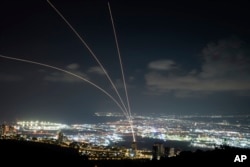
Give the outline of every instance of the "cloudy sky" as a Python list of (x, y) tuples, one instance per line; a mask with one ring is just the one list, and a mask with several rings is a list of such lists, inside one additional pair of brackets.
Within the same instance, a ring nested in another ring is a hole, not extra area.
[[(207, 1), (197, 2), (191, 1), (185, 2), (179, 1), (169, 2), (144, 0), (140, 1), (114, 1), (109, 1), (116, 30), (131, 113), (141, 114), (145, 113), (186, 114), (197, 114), (201, 115), (214, 114), (249, 114), (250, 108), (250, 42), (249, 3), (238, 1)], [(50, 1), (61, 13), (82, 38), (81, 40), (46, 0), (29, 1), (5, 0), (0, 2), (0, 85), (0, 121), (31, 119), (52, 120), (66, 122), (77, 122), (86, 121), (87, 115), (97, 112), (116, 112), (124, 113), (124, 107), (120, 100), (121, 98), (128, 109), (121, 70), (107, 0), (90, 0), (84, 1), (54, 0)], [(83, 41), (87, 44), (88, 48), (84, 45)], [(117, 96), (117, 91), (121, 97)]]

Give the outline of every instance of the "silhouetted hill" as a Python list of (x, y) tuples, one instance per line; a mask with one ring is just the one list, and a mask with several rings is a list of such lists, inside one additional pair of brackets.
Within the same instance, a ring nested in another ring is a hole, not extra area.
[[(169, 158), (163, 158), (160, 160), (106, 160), (92, 161), (88, 160), (84, 157), (79, 156), (78, 151), (72, 148), (62, 147), (57, 145), (42, 143), (14, 140), (0, 140), (0, 158), (2, 162), (6, 161), (11, 167), (11, 164), (16, 164), (28, 166), (52, 166), (52, 164), (57, 166), (59, 165), (66, 166), (70, 164), (70, 166), (97, 167), (111, 167), (115, 166), (122, 167), (163, 167), (175, 165), (176, 166), (217, 166), (221, 164), (223, 166), (249, 166), (250, 153), (250, 149), (246, 149), (234, 148), (225, 146), (214, 150), (209, 151), (205, 151), (197, 150), (196, 152), (186, 151), (181, 152), (178, 156)], [(248, 159), (243, 162), (234, 162), (236, 155), (246, 155)]]
[(210, 166), (212, 165), (216, 165), (221, 164), (224, 166), (250, 166), (249, 164), (250, 160), (248, 159), (247, 159), (242, 162), (237, 161), (240, 159), (235, 159), (237, 155), (241, 158), (241, 155), (246, 155), (249, 159), (250, 157), (250, 149), (237, 148), (233, 147), (226, 146), (222, 146), (222, 147), (207, 151), (198, 150), (194, 152), (188, 151), (183, 151), (177, 156), (172, 158), (168, 158), (161, 160), (167, 162), (176, 164), (183, 163), (188, 164), (205, 165), (205, 164)]
[[(43, 143), (33, 142), (29, 141), (13, 140), (0, 140), (0, 154), (1, 160), (4, 159), (8, 162), (10, 163), (14, 163), (14, 164), (18, 162), (22, 164), (33, 164), (34, 166), (33, 162), (35, 162), (39, 164), (40, 165), (47, 165), (50, 163), (55, 163), (62, 164), (68, 162), (77, 161), (79, 157), (77, 150), (72, 148), (62, 147), (58, 145)], [(11, 159), (11, 161), (8, 160)]]

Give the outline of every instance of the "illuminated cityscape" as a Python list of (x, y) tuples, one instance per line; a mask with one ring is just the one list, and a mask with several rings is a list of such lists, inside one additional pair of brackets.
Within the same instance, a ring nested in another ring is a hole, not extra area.
[[(43, 121), (19, 121), (9, 125), (2, 124), (1, 131), (1, 138), (4, 139), (13, 138), (41, 142), (45, 142), (53, 144), (59, 144), (66, 147), (74, 147), (78, 148), (80, 154), (89, 156), (93, 159), (104, 159), (108, 157), (112, 159), (137, 158), (141, 158), (152, 159), (157, 142), (153, 143), (147, 143), (149, 147), (147, 148), (139, 148), (140, 140), (146, 138), (160, 141), (157, 147), (162, 148), (162, 154), (166, 153), (168, 147), (169, 150), (166, 156), (175, 156), (182, 151), (180, 148), (175, 148), (171, 145), (167, 145), (168, 141), (188, 142), (190, 150), (199, 149), (214, 149), (220, 146), (225, 145), (242, 148), (250, 148), (250, 138), (249, 115), (239, 116), (201, 116), (162, 116), (157, 117), (149, 116), (141, 116), (137, 115), (133, 117), (135, 133), (138, 139), (136, 145), (138, 146), (133, 146), (132, 142), (127, 141), (131, 145), (123, 145), (119, 144), (131, 137), (131, 130), (127, 121), (120, 118), (116, 121), (110, 122), (91, 124), (74, 124), (68, 125), (60, 123), (54, 123)], [(108, 112), (110, 113), (95, 113), (96, 116), (118, 117), (117, 114)], [(206, 121), (201, 121), (201, 118), (206, 118)], [(197, 122), (197, 117), (200, 119)]]

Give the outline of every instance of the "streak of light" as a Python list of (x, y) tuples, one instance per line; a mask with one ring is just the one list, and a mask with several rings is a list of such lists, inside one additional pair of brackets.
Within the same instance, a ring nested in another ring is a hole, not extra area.
[(115, 98), (102, 88), (94, 83), (83, 77), (71, 72), (54, 66), (38, 62), (24, 59), (12, 57), (0, 55), (0, 57), (7, 59), (8, 59), (24, 62), (38, 65), (50, 68), (63, 72), (80, 79), (86, 82), (95, 87), (101, 91), (105, 94), (116, 103), (118, 107), (122, 110), (126, 118), (128, 117), (127, 114), (124, 109), (116, 99), (115, 101)]
[(119, 57), (119, 60), (121, 71), (123, 82), (124, 87), (125, 91), (126, 99), (127, 103), (129, 123), (130, 123), (132, 133), (133, 137), (133, 141), (135, 142), (136, 141), (133, 128), (133, 123), (131, 117), (131, 112), (130, 103), (129, 101), (127, 88), (126, 83), (123, 67), (123, 65), (121, 57), (120, 50), (117, 37), (116, 32), (116, 31), (113, 18), (112, 15), (111, 8), (109, 3), (108, 1), (108, 6), (111, 20), (112, 24), (113, 31), (116, 45), (118, 57)]
[[(122, 105), (126, 111), (128, 110), (124, 103), (124, 102), (121, 97), (120, 94), (117, 89), (110, 77), (108, 73), (105, 69), (102, 64), (91, 49), (84, 40), (74, 28), (61, 13), (49, 0), (46, 1), (49, 3), (49, 4), (56, 12), (64, 21), (70, 28), (80, 40), (85, 47), (87, 48), (90, 53), (94, 58), (101, 68), (110, 82), (117, 95), (118, 96), (120, 101)], [(126, 114), (127, 115), (128, 111)]]

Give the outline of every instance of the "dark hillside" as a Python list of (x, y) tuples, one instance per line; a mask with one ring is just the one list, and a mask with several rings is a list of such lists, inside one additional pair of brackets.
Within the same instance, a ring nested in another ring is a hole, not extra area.
[[(172, 165), (179, 166), (188, 166), (192, 165), (199, 166), (216, 166), (220, 165), (227, 166), (247, 166), (249, 167), (250, 149), (246, 149), (234, 148), (225, 146), (211, 151), (205, 151), (197, 150), (196, 152), (186, 151), (181, 152), (178, 156), (169, 158), (163, 158), (160, 160), (110, 160), (91, 161), (84, 157), (79, 156), (78, 152), (76, 149), (64, 147), (61, 147), (57, 145), (43, 143), (33, 142), (14, 140), (0, 140), (0, 158), (2, 162), (6, 161), (10, 166), (15, 164), (16, 165), (34, 166), (41, 165), (45, 166), (58, 165), (68, 166), (105, 167), (110, 167), (114, 166), (123, 167), (164, 167)], [(247, 159), (242, 162), (234, 162), (236, 155), (246, 155), (248, 159)]]

